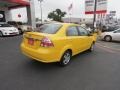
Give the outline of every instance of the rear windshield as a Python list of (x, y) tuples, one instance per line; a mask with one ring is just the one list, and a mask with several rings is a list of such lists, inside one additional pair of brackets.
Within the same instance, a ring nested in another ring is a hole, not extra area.
[(45, 24), (41, 26), (37, 31), (41, 33), (54, 34), (63, 26), (60, 24)]
[(11, 27), (11, 25), (7, 24), (0, 24), (0, 27)]

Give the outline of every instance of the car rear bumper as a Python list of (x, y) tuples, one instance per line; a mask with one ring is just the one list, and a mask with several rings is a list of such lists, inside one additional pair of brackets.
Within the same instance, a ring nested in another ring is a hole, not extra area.
[(23, 44), (21, 44), (21, 50), (23, 54), (35, 60), (46, 63), (57, 62), (59, 62), (60, 58), (59, 60), (59, 57), (56, 56), (59, 56), (55, 54), (57, 53), (49, 50), (50, 51), (46, 50), (48, 51), (45, 50), (39, 49), (38, 50), (29, 48), (30, 47), (27, 47)]

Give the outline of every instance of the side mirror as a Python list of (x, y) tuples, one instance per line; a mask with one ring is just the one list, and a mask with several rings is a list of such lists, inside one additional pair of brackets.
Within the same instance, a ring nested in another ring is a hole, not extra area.
[(89, 35), (87, 36), (93, 36), (93, 33), (91, 32), (87, 34)]

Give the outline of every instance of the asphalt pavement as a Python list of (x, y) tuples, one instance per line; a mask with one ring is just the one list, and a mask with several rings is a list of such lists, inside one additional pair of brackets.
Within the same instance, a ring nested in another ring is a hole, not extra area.
[[(95, 46), (95, 50), (91, 53), (89, 52), (85, 52), (80, 54), (73, 57), (71, 63), (66, 67), (60, 67), (56, 64), (54, 63), (50, 64), (46, 64), (39, 62), (33, 60), (21, 54), (20, 48), (20, 44), (22, 39), (22, 36), (15, 36), (13, 37), (8, 37), (0, 38), (0, 90), (120, 90), (120, 51), (112, 47), (107, 47), (114, 45), (109, 43), (109, 45), (105, 44), (106, 46), (102, 45), (106, 42), (100, 42), (102, 41), (97, 42)], [(119, 45), (119, 43), (115, 43), (115, 45)]]

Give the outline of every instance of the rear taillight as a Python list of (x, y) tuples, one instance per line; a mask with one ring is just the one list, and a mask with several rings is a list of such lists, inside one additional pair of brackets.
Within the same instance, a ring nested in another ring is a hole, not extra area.
[(49, 38), (46, 37), (41, 40), (41, 45), (40, 43), (41, 47), (53, 47), (54, 46), (52, 42)]

